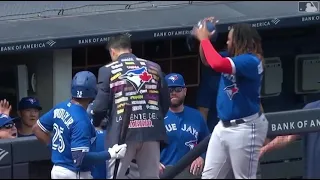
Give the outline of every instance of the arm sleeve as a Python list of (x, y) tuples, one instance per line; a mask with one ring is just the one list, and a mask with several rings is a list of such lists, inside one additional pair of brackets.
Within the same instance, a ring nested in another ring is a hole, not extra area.
[[(83, 152), (79, 150), (78, 151), (74, 151), (73, 150), (72, 155), (75, 160), (75, 162), (76, 166), (80, 167), (82, 165), (90, 166), (100, 164), (102, 164), (106, 162), (107, 159), (108, 161), (111, 157), (109, 153), (110, 152), (105, 151), (97, 152)], [(80, 160), (83, 159), (82, 161)]]
[(200, 43), (203, 50), (204, 55), (206, 60), (211, 67), (213, 69), (218, 72), (230, 74), (234, 73), (233, 72), (233, 68), (231, 63), (229, 59), (221, 56), (214, 48), (211, 43), (207, 38), (206, 40), (202, 40)]
[(103, 119), (103, 118), (107, 116), (108, 110), (111, 106), (110, 107), (111, 102), (111, 98), (110, 81), (110, 69), (106, 67), (102, 67), (99, 69), (98, 76), (98, 81), (97, 88), (98, 92), (93, 104), (93, 116), (92, 114), (93, 122), (94, 126), (100, 126), (101, 122)]
[(165, 74), (161, 73), (160, 80), (161, 84), (160, 91), (160, 99), (161, 107), (163, 115), (164, 116), (166, 115), (169, 109), (170, 103), (170, 98), (168, 86), (165, 80), (164, 79), (164, 75)]
[(208, 63), (215, 71), (228, 74), (233, 74), (239, 76), (243, 76), (249, 78), (259, 77), (257, 75), (257, 74), (261, 74), (263, 72), (263, 68), (262, 64), (259, 60), (254, 58), (254, 56), (247, 54), (243, 54), (232, 58), (228, 57), (222, 57), (214, 48), (209, 40), (202, 40), (201, 43), (205, 57), (208, 62)]
[(53, 121), (54, 115), (53, 110), (50, 110), (50, 111), (46, 113), (37, 120), (37, 124), (40, 128), (43, 131), (47, 133), (50, 133), (53, 129)]

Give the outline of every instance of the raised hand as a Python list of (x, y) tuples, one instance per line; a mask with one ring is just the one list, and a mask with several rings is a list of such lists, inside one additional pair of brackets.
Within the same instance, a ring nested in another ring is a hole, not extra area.
[(4, 100), (1, 100), (0, 103), (0, 113), (3, 114), (8, 115), (9, 117), (12, 108), (10, 104), (9, 105), (9, 100), (8, 102), (5, 98)]
[(214, 30), (211, 32), (208, 31), (207, 24), (209, 22), (213, 24), (214, 27), (219, 21), (220, 20), (215, 20), (215, 18), (213, 17), (209, 17), (202, 20), (202, 24), (199, 26), (194, 28), (193, 31), (194, 36), (200, 41), (205, 39), (209, 39), (211, 36), (215, 34), (215, 30)]

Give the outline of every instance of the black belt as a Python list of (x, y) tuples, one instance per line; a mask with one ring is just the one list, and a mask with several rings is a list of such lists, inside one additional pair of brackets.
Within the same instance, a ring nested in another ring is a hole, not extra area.
[[(247, 121), (243, 121), (245, 120), (241, 118), (241, 119), (232, 120), (233, 121), (231, 124), (231, 120), (228, 121), (229, 120), (225, 121), (222, 121), (224, 127), (230, 127), (236, 124), (237, 125), (245, 123)], [(259, 112), (259, 116), (258, 116), (259, 118), (262, 114), (262, 112)]]

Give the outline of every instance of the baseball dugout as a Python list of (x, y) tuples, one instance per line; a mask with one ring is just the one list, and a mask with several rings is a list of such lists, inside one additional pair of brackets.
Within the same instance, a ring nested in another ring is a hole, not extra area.
[[(34, 137), (24, 137), (10, 140), (2, 140), (0, 143), (0, 178), (5, 179), (22, 179), (20, 178), (50, 179), (50, 173), (52, 165), (50, 159), (50, 151), (46, 146), (42, 144)], [(275, 179), (292, 178), (301, 178), (304, 172), (303, 163), (303, 157), (302, 140), (298, 140), (285, 148), (274, 151), (267, 154), (261, 159), (259, 177), (263, 179), (271, 178)], [(296, 134), (309, 132), (318, 131), (320, 127), (310, 127), (311, 122), (319, 118), (320, 110), (314, 109), (316, 110), (305, 110), (289, 111), (274, 113), (267, 113), (266, 115), (269, 121), (269, 129), (268, 136), (273, 137), (280, 135)], [(208, 143), (209, 137), (187, 154), (175, 166), (168, 168), (163, 175), (162, 178), (174, 178), (178, 179), (182, 178), (193, 179), (198, 179), (199, 177), (192, 176), (188, 171), (188, 167), (190, 164), (197, 156), (205, 151)], [(290, 129), (284, 127), (291, 123), (296, 124)]]

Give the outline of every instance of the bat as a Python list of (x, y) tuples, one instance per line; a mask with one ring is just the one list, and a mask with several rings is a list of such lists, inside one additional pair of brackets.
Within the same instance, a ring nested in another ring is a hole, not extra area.
[[(132, 110), (132, 105), (130, 104), (125, 104), (125, 106), (123, 116), (124, 116), (122, 121), (120, 121), (121, 125), (121, 130), (119, 136), (119, 140), (118, 144), (124, 144), (126, 140), (127, 132), (130, 121), (130, 117)], [(120, 159), (116, 159), (115, 164), (113, 176), (113, 179), (116, 179), (118, 170), (120, 163)]]

